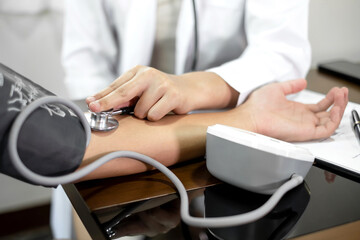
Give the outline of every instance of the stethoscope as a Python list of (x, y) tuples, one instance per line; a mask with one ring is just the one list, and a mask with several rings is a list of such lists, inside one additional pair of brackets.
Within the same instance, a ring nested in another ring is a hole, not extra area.
[(85, 116), (89, 124), (91, 129), (94, 131), (109, 131), (113, 130), (117, 128), (119, 124), (117, 120), (113, 117), (116, 115), (120, 115), (133, 114), (134, 110), (134, 107), (126, 107), (115, 110), (104, 111), (102, 112), (96, 113), (89, 110), (89, 111), (85, 113)]
[[(127, 107), (116, 110), (110, 110), (97, 113), (93, 112), (89, 110), (85, 115), (86, 118), (90, 126), (93, 131), (108, 131), (115, 130), (119, 124), (117, 120), (112, 116), (118, 115), (133, 114), (134, 110), (134, 107)], [(191, 71), (195, 71), (196, 69), (198, 58), (198, 25), (195, 0), (192, 0), (193, 11), (194, 23), (194, 48), (193, 59), (191, 67)]]

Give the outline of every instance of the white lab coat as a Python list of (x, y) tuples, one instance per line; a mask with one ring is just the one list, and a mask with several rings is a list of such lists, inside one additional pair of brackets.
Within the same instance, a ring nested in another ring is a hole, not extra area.
[[(199, 56), (197, 70), (203, 70), (215, 72), (240, 93), (238, 103), (242, 102), (251, 91), (265, 83), (305, 77), (310, 65), (310, 47), (307, 36), (308, 0), (196, 0), (199, 31)], [(81, 99), (91, 95), (106, 87), (123, 72), (137, 65), (149, 65), (154, 44), (156, 28), (156, 16), (157, 0), (68, 0), (66, 3), (63, 54), (63, 62), (66, 73), (66, 83), (71, 99)], [(194, 37), (194, 20), (191, 0), (183, 0), (180, 10), (176, 34), (176, 75), (189, 71), (193, 57)]]

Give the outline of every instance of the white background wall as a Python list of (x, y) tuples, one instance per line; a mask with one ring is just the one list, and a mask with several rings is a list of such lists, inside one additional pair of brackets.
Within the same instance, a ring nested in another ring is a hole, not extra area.
[[(51, 4), (52, 2), (48, 0), (0, 0), (0, 62), (4, 64), (43, 86), (58, 95), (66, 96), (65, 88), (62, 81), (64, 74), (60, 62), (60, 57), (62, 26), (62, 17), (61, 6)], [(0, 174), (0, 214), (2, 213), (38, 205), (49, 202), (51, 194), (51, 189), (29, 185)], [(61, 0), (55, 0), (61, 3)]]
[[(0, 62), (5, 64), (57, 94), (66, 97), (66, 92), (62, 80), (64, 75), (60, 62), (60, 58), (62, 23), (62, 0), (0, 0)], [(309, 36), (313, 53), (312, 66), (316, 67), (319, 62), (342, 58), (360, 63), (360, 0), (311, 0), (309, 26)], [(22, 183), (0, 174), (0, 213), (48, 202), (51, 194), (51, 190)], [(27, 14), (30, 10), (33, 14)], [(26, 7), (30, 3), (31, 7)]]
[(360, 62), (360, 0), (310, 0), (309, 37), (312, 48), (312, 66), (315, 67), (320, 62), (341, 58), (356, 62)]

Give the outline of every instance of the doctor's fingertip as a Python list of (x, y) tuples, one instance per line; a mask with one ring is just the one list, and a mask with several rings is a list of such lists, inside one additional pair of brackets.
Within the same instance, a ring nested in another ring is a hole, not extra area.
[(89, 105), (89, 109), (94, 112), (100, 112), (101, 108), (100, 103), (97, 101), (93, 101), (95, 102), (91, 102)]
[(89, 104), (92, 102), (93, 102), (97, 99), (93, 96), (88, 97), (86, 99), (86, 103)]

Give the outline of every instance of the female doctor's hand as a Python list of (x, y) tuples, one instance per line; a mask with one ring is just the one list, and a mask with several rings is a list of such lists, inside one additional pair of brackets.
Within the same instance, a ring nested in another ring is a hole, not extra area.
[(184, 114), (196, 109), (222, 108), (235, 106), (238, 93), (229, 86), (224, 80), (214, 73), (208, 72), (197, 72), (189, 73), (177, 76), (165, 73), (153, 68), (144, 66), (136, 66), (122, 75), (117, 79), (108, 87), (91, 97), (88, 97), (86, 101), (91, 111), (98, 112), (108, 110), (112, 108), (116, 109), (128, 106), (135, 105), (134, 115), (140, 119), (147, 118), (148, 120), (155, 121), (160, 119), (167, 114), (172, 111), (177, 114)]
[(348, 88), (334, 88), (329, 91), (325, 98), (315, 104), (304, 104), (286, 99), (286, 95), (293, 94), (305, 89), (307, 82), (303, 78), (285, 82), (269, 84), (253, 92), (243, 106), (243, 107), (255, 132), (286, 141), (303, 141), (330, 137), (339, 125), (346, 107), (348, 100)]

